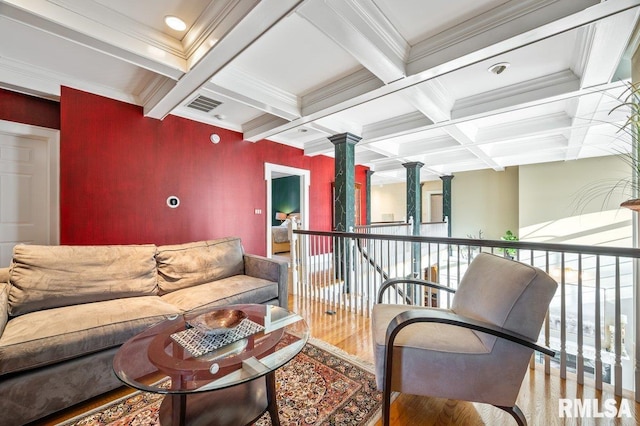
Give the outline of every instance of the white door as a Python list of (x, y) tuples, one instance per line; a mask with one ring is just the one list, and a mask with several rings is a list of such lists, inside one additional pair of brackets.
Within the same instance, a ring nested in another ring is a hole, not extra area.
[[(57, 211), (58, 207), (57, 192), (57, 182), (52, 182), (52, 178), (57, 181), (57, 159), (50, 154), (57, 149), (57, 131), (12, 123), (0, 122), (0, 267), (9, 266), (14, 245), (20, 242), (36, 244), (57, 244)], [(55, 167), (51, 165), (52, 160), (56, 162)]]

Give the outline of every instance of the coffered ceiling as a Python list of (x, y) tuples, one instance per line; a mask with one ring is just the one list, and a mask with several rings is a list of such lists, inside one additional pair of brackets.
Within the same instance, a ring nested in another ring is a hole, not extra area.
[[(306, 155), (334, 155), (328, 136), (349, 131), (363, 138), (356, 146), (356, 162), (373, 168), (373, 183), (401, 182), (406, 178), (405, 162), (422, 161), (422, 180), (431, 180), (447, 174), (480, 169), (502, 170), (510, 166), (608, 155), (622, 148), (610, 122), (624, 120), (624, 112), (608, 115), (630, 76), (630, 59), (638, 44), (639, 0), (289, 0), (0, 0), (0, 87), (57, 100), (63, 85), (142, 106), (146, 116), (160, 120), (171, 114), (241, 132), (247, 141), (269, 140), (303, 149)], [(178, 15), (187, 25), (186, 31), (171, 30), (163, 23), (166, 15)], [(500, 75), (488, 71), (495, 64), (506, 64)]]

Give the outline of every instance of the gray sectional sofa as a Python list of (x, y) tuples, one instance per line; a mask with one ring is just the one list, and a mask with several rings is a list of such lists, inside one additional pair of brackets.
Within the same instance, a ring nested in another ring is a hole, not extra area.
[(132, 336), (170, 315), (194, 312), (216, 306), (240, 303), (265, 303), (287, 307), (287, 264), (263, 257), (244, 253), (239, 237), (175, 245), (47, 246), (17, 245), (14, 249), (11, 266), (0, 270), (0, 412), (2, 425), (19, 425), (35, 420), (121, 386), (112, 369), (112, 359), (119, 346)]

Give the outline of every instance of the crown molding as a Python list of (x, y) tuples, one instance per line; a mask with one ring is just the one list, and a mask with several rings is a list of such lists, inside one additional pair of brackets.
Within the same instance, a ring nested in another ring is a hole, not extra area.
[(35, 96), (43, 97), (48, 99), (59, 100), (61, 92), (61, 86), (65, 86), (95, 94), (105, 97), (136, 105), (140, 105), (139, 100), (135, 95), (115, 89), (111, 87), (83, 80), (61, 73), (56, 73), (43, 69), (35, 67), (32, 65), (0, 57), (0, 71), (4, 79), (12, 81), (14, 85), (24, 87), (30, 87)]
[(182, 42), (186, 58), (191, 62), (196, 62), (197, 52), (203, 45), (207, 51), (212, 46), (205, 46), (210, 40), (219, 40), (220, 36), (219, 29), (225, 21), (234, 20), (238, 19), (232, 15), (239, 13), (243, 15), (246, 14), (258, 4), (259, 0), (219, 0), (210, 2), (185, 35)]
[(367, 69), (363, 68), (351, 74), (306, 94), (301, 97), (302, 115), (307, 116), (321, 111), (326, 110), (327, 114), (336, 106), (342, 102), (350, 100), (358, 96), (365, 95), (372, 91), (384, 86), (380, 80)]
[(256, 142), (262, 139), (267, 139), (268, 137), (264, 135), (271, 130), (289, 122), (288, 120), (268, 114), (264, 114), (242, 125), (243, 139), (252, 142)]
[(581, 78), (581, 87), (589, 87), (607, 83), (611, 81), (617, 70), (618, 65), (624, 56), (627, 47), (632, 38), (640, 12), (636, 9), (623, 12), (603, 19), (588, 26), (588, 33), (580, 39), (580, 48), (582, 52), (579, 58), (581, 61), (582, 73), (578, 74)]
[[(537, 36), (542, 34), (542, 28), (553, 23), (552, 27), (559, 28), (569, 25), (579, 26), (585, 20), (585, 16), (575, 16), (590, 6), (598, 4), (599, 0), (586, 0), (582, 1), (568, 0), (525, 0), (517, 2), (509, 2), (486, 12), (440, 33), (417, 44), (412, 47), (407, 67), (408, 75), (417, 74), (434, 67), (477, 52), (481, 52), (490, 47), (504, 51), (510, 43), (509, 39), (520, 36), (529, 31), (534, 31), (536, 35), (531, 35), (528, 42), (534, 42)], [(598, 16), (599, 9), (591, 13)], [(560, 23), (564, 18), (570, 21)], [(496, 43), (496, 39), (504, 41)]]
[(452, 113), (453, 119), (458, 119), (527, 103), (564, 95), (580, 90), (580, 82), (577, 76), (570, 70), (560, 72), (530, 80), (488, 92), (456, 100)]
[(572, 124), (571, 117), (565, 112), (560, 112), (556, 113), (501, 124), (482, 128), (479, 130), (475, 140), (478, 145), (523, 139), (541, 136), (547, 134), (557, 134), (565, 131), (571, 128)]
[(335, 148), (328, 138), (320, 138), (313, 141), (306, 142), (304, 145), (304, 155), (308, 156), (327, 155), (325, 154), (333, 153)]
[[(589, 24), (577, 30), (577, 37), (572, 57), (570, 63), (570, 69), (582, 80), (588, 65), (592, 43), (595, 37), (595, 24)], [(583, 87), (582, 82), (580, 87)]]
[(414, 133), (424, 130), (434, 124), (433, 121), (420, 112), (413, 112), (371, 124), (365, 126), (363, 130), (363, 140), (359, 143), (362, 145), (375, 142), (382, 140)]
[(240, 133), (243, 132), (241, 128), (228, 121), (220, 120), (205, 114), (201, 114), (197, 111), (184, 107), (173, 109), (170, 115), (180, 117), (220, 128), (222, 128)]
[(411, 49), (409, 62), (413, 62), (424, 58), (442, 50), (461, 43), (495, 29), (510, 22), (517, 18), (527, 15), (546, 6), (555, 2), (557, 0), (525, 0), (518, 2), (509, 2), (488, 11), (480, 15), (468, 20), (416, 44)]
[[(39, 30), (53, 36), (59, 37), (159, 74), (175, 79), (180, 78), (184, 73), (186, 63), (183, 59), (173, 55), (154, 56), (154, 51), (157, 53), (162, 51), (157, 49), (150, 49), (148, 44), (132, 38), (125, 34), (120, 34), (106, 27), (66, 9), (47, 1), (28, 3), (33, 8), (29, 9), (13, 5), (16, 0), (7, 0), (1, 5), (0, 12), (3, 17)], [(116, 47), (121, 45), (127, 46), (127, 49)], [(42, 17), (49, 16), (48, 20)]]
[[(388, 49), (400, 60), (404, 63), (409, 59), (410, 47), (408, 43), (396, 28), (391, 23), (378, 7), (372, 0), (353, 0), (352, 8), (357, 11), (361, 18), (374, 33), (377, 38), (381, 40)], [(349, 3), (342, 0), (331, 0), (333, 4), (340, 4)]]
[(283, 90), (258, 78), (254, 75), (246, 71), (241, 68), (231, 64), (213, 78), (209, 84), (216, 87), (215, 91), (223, 91), (225, 96), (268, 113), (275, 115), (288, 120), (293, 120), (301, 116), (298, 97), (291, 93)]
[[(102, 4), (92, 0), (47, 0), (48, 2), (74, 14), (76, 19), (66, 20), (64, 24), (71, 24), (78, 30), (87, 34), (96, 36), (105, 41), (110, 41), (124, 34), (131, 38), (185, 60), (186, 58), (183, 47), (180, 41), (162, 32), (150, 27), (142, 25), (138, 22)], [(111, 33), (99, 30), (100, 26), (108, 29)]]
[(406, 94), (409, 102), (421, 112), (435, 123), (447, 121), (451, 119), (451, 110), (454, 104), (453, 98), (449, 93), (445, 86), (440, 83), (436, 78), (405, 89), (402, 93)]

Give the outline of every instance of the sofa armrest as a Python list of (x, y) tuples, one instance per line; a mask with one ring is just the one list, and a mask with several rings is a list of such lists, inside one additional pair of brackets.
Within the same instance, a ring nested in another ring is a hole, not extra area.
[(9, 307), (8, 301), (9, 285), (7, 282), (0, 282), (0, 336), (2, 336), (5, 327), (8, 321), (8, 317)]
[(244, 260), (245, 274), (254, 277), (264, 279), (278, 283), (278, 299), (280, 306), (286, 308), (288, 305), (288, 266), (286, 262), (278, 261), (261, 256), (250, 254), (244, 254)]
[(8, 267), (4, 267), (6, 268), (0, 268), (0, 283), (7, 283), (9, 282), (10, 274), (10, 268)]

